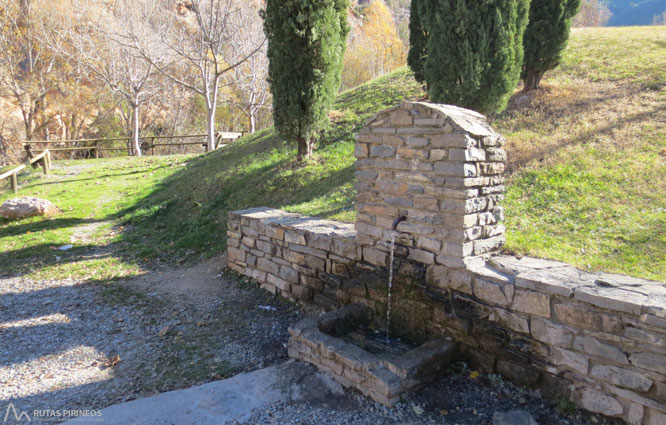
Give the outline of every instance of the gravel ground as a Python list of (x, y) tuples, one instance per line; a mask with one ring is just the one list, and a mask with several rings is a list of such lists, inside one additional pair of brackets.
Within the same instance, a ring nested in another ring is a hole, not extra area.
[[(154, 271), (125, 282), (80, 282), (69, 280), (35, 282), (18, 277), (0, 279), (0, 417), (10, 401), (18, 411), (81, 409), (97, 410), (116, 403), (175, 389), (184, 388), (286, 361), (287, 327), (312, 312), (301, 311), (293, 305), (259, 290), (244, 280), (235, 279), (219, 268), (220, 258), (189, 269)], [(516, 387), (493, 375), (478, 375), (461, 364), (455, 364), (444, 378), (412, 395), (394, 408), (386, 408), (349, 389), (332, 399), (319, 399), (316, 394), (306, 401), (280, 404), (254, 414), (250, 423), (263, 424), (490, 424), (494, 411), (529, 410), (540, 424), (611, 424), (607, 420), (575, 410), (569, 403), (557, 403), (535, 392)]]
[(86, 283), (69, 280), (35, 282), (19, 277), (0, 279), (0, 407), (4, 419), (4, 406), (12, 402), (18, 410), (28, 411), (41, 410), (99, 409), (123, 401), (198, 384), (271, 365), (286, 360), (287, 327), (303, 316), (293, 305), (221, 273), (217, 260), (190, 269), (152, 272), (127, 282), (104, 283), (100, 282)]
[(391, 424), (414, 425), (495, 425), (492, 419), (495, 412), (526, 411), (541, 425), (602, 425), (621, 424), (622, 422), (601, 417), (577, 410), (569, 403), (562, 404), (542, 396), (539, 392), (517, 387), (495, 375), (481, 375), (477, 377), (460, 362), (452, 367), (448, 374), (429, 386), (414, 393), (392, 408), (388, 408), (361, 395), (357, 391), (346, 390), (344, 395), (334, 399), (322, 400), (315, 399), (304, 403), (283, 403), (254, 414), (248, 423), (255, 424), (306, 425), (337, 424), (342, 425), (387, 425)]

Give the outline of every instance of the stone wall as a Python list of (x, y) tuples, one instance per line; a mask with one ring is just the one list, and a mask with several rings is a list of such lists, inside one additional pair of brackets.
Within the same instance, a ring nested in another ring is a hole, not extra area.
[(398, 225), (400, 245), (410, 247), (409, 258), (432, 267), (430, 279), (441, 279), (446, 270), (484, 262), (483, 258), (496, 251), (504, 242), (504, 227), (498, 222), (504, 215), (498, 203), (504, 196), (503, 176), (506, 154), (502, 148), (505, 140), (488, 126), (483, 116), (454, 106), (408, 102), (371, 118), (357, 137), (355, 149), (356, 162), (357, 216), (356, 224), (357, 242), (363, 248), (365, 261), (378, 266), (386, 266), (388, 246), (393, 220), (403, 215), (408, 219)]
[[(666, 423), (666, 284), (617, 275), (586, 273), (560, 262), (497, 255), (503, 241), (502, 210), (496, 203), (502, 199), (503, 140), (489, 128), (481, 116), (456, 108), (411, 102), (374, 117), (360, 135), (356, 151), (358, 158), (358, 221), (355, 226), (263, 208), (229, 213), (229, 268), (256, 279), (265, 289), (291, 299), (330, 310), (354, 302), (369, 306), (380, 326), (385, 316), (387, 296), (388, 242), (394, 216), (405, 215), (408, 219), (398, 225), (391, 330), (419, 342), (450, 335), (460, 344), (465, 359), (488, 372), (497, 372), (520, 384), (539, 386), (558, 395), (568, 397), (586, 409), (639, 424), (654, 425)], [(464, 141), (464, 146), (449, 146), (453, 140)]]

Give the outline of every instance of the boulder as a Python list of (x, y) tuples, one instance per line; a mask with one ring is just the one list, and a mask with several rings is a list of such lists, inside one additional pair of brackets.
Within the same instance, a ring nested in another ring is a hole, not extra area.
[(53, 215), (59, 212), (59, 209), (54, 204), (47, 200), (33, 197), (22, 197), (24, 198), (9, 199), (0, 206), (0, 216), (1, 216), (7, 219), (19, 219), (36, 216), (44, 216)]
[(529, 412), (525, 411), (517, 410), (505, 412), (494, 412), (492, 420), (492, 425), (539, 425), (534, 418)]

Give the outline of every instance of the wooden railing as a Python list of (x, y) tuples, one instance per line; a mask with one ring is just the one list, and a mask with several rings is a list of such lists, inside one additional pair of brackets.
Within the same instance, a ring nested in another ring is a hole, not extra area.
[[(69, 145), (74, 144), (85, 144), (85, 146), (72, 146), (52, 148), (48, 149), (52, 152), (83, 151), (93, 151), (95, 158), (99, 158), (101, 151), (118, 151), (129, 150), (129, 141), (127, 137), (121, 138), (111, 138), (64, 140), (42, 141), (31, 141), (26, 143), (30, 148), (32, 144), (40, 145), (61, 144)], [(206, 138), (207, 134), (199, 134), (195, 135), (169, 136), (143, 136), (139, 137), (140, 142), (150, 141), (146, 144), (141, 143), (143, 152), (150, 150), (151, 155), (155, 155), (155, 147), (164, 147), (198, 145), (204, 147), (204, 151), (208, 152), (208, 144), (203, 142), (158, 143), (163, 140), (202, 138)], [(216, 148), (227, 145), (239, 138), (242, 137), (243, 133), (237, 132), (222, 132), (216, 134)], [(121, 147), (104, 147), (105, 144), (119, 141), (125, 142), (128, 145)], [(34, 149), (33, 152), (42, 152), (44, 149)]]
[(7, 178), (11, 178), (11, 186), (14, 193), (18, 193), (18, 173), (27, 167), (37, 162), (41, 161), (43, 171), (45, 175), (49, 175), (51, 167), (50, 150), (46, 149), (38, 155), (32, 158), (26, 163), (18, 166), (0, 175), (0, 181), (1, 181)]

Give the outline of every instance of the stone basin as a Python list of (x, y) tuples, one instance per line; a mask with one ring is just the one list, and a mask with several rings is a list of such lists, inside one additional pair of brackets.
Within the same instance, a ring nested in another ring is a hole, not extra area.
[(379, 349), (372, 352), (362, 348), (347, 335), (361, 328), (366, 328), (371, 322), (371, 312), (365, 305), (353, 304), (324, 314), (318, 318), (310, 318), (302, 320), (289, 329), (290, 335), (288, 349), (290, 357), (313, 364), (320, 370), (330, 375), (343, 386), (355, 388), (376, 401), (391, 407), (400, 400), (401, 396), (411, 390), (426, 385), (440, 376), (453, 359), (456, 349), (455, 343), (450, 339), (436, 339), (412, 347), (404, 343), (399, 345), (396, 349), (387, 350)]

